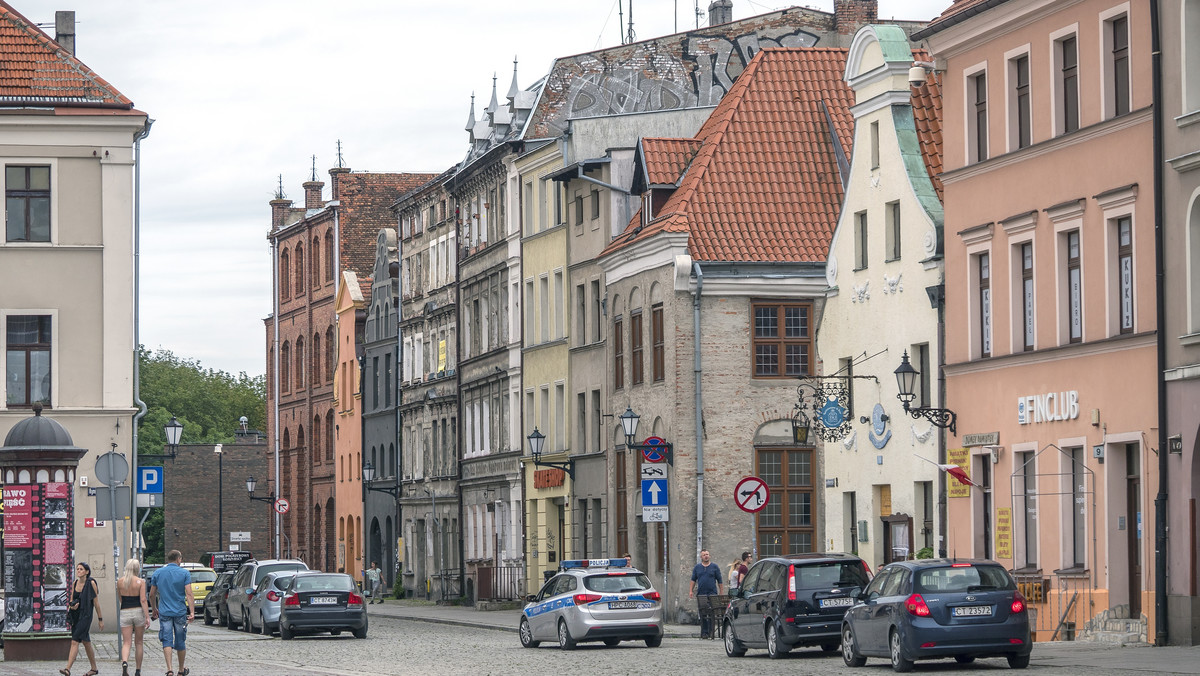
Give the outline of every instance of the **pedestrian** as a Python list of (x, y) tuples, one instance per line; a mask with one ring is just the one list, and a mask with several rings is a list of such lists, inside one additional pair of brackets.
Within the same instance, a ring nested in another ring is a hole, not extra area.
[[(735, 586), (740, 587), (746, 576), (752, 563), (752, 554), (748, 551), (743, 551), (739, 560), (731, 567), (730, 580), (730, 586), (731, 591)], [(736, 585), (734, 581), (736, 575)]]
[(103, 631), (103, 618), (99, 600), (98, 585), (90, 575), (91, 571), (89, 564), (81, 562), (76, 565), (76, 577), (72, 585), (71, 599), (68, 608), (68, 621), (71, 626), (71, 643), (66, 667), (58, 671), (64, 676), (71, 676), (71, 669), (77, 657), (80, 644), (84, 646), (91, 668), (84, 676), (94, 676), (99, 673), (94, 650), (90, 637), (90, 627), (94, 608), (99, 624), (100, 630)]
[(160, 624), (159, 634), (167, 669), (166, 676), (175, 676), (176, 672), (172, 670), (172, 650), (177, 654), (178, 676), (187, 676), (191, 671), (184, 666), (186, 651), (186, 635), (189, 622), (194, 619), (194, 601), (190, 573), (179, 565), (183, 555), (177, 550), (171, 550), (167, 556), (167, 564), (155, 571), (150, 582), (150, 600), (152, 619), (158, 619)]
[(727, 572), (728, 586), (731, 596), (734, 592), (734, 590), (738, 588), (740, 584), (739, 568), (741, 567), (742, 562), (742, 558), (735, 558), (733, 562), (729, 564)]
[(134, 676), (140, 676), (144, 652), (143, 642), (145, 629), (149, 628), (150, 616), (146, 593), (145, 582), (140, 575), (141, 563), (138, 559), (129, 559), (126, 564), (123, 575), (117, 581), (118, 592), (121, 600), (119, 615), (119, 624), (123, 639), (121, 656), (122, 662), (122, 676), (129, 676), (128, 659), (132, 642), (135, 646), (135, 669)]
[(371, 561), (370, 568), (363, 572), (369, 584), (371, 599), (371, 604), (378, 603), (383, 603), (382, 597), (384, 592), (383, 587), (382, 573), (378, 566), (376, 561)]
[(709, 639), (713, 637), (713, 617), (714, 601), (712, 597), (723, 593), (723, 585), (721, 571), (718, 565), (711, 562), (709, 551), (705, 549), (700, 552), (700, 562), (694, 567), (689, 590), (689, 597), (696, 599), (700, 618), (701, 632), (700, 639)]
[(625, 562), (625, 566), (628, 567), (632, 568), (632, 558), (630, 554), (626, 553), (623, 558), (624, 558)]

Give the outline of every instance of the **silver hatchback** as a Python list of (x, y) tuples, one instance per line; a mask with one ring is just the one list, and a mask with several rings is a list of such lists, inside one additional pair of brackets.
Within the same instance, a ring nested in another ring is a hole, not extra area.
[(282, 599), (285, 591), (297, 572), (293, 570), (270, 572), (262, 580), (256, 588), (248, 607), (246, 622), (248, 631), (253, 632), (257, 631), (264, 635), (272, 635), (278, 631), (278, 624)]
[(602, 642), (611, 647), (625, 640), (642, 640), (649, 648), (661, 645), (663, 630), (661, 597), (644, 573), (628, 567), (624, 558), (563, 561), (559, 573), (546, 582), (538, 594), (527, 596), (519, 628), (520, 641), (524, 647), (535, 648), (543, 641), (556, 640), (562, 649), (571, 649), (581, 642)]

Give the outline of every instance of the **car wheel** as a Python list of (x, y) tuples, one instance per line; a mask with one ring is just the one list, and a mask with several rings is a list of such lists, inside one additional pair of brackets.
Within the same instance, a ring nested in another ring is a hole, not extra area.
[(604, 640), (604, 645), (608, 647), (613, 647), (617, 646), (621, 642), (620, 639), (613, 638)]
[(253, 628), (250, 611), (245, 611), (243, 615), (241, 626), (241, 629), (246, 633), (253, 633)]
[(723, 639), (727, 656), (732, 657), (743, 657), (746, 653), (746, 646), (735, 637), (731, 622), (725, 621), (723, 628)]
[(237, 629), (240, 627), (234, 621), (234, 619), (231, 613), (227, 612), (226, 617), (226, 622), (225, 624), (226, 628), (232, 631)]
[(863, 667), (866, 663), (866, 658), (858, 653), (855, 638), (852, 629), (849, 624), (844, 624), (842, 631), (842, 635), (841, 650), (844, 663), (849, 667)]
[(357, 639), (365, 639), (367, 636), (367, 631), (368, 627), (365, 622), (361, 628), (357, 628), (352, 630), (353, 636)]
[(1026, 654), (1027, 655), (1010, 655), (1006, 657), (1010, 668), (1015, 669), (1023, 669), (1027, 668), (1030, 662), (1030, 655)]
[(281, 621), (279, 626), (280, 634), (281, 639), (286, 641), (288, 640), (292, 640), (294, 636), (292, 631)]
[(214, 624), (214, 619), (206, 607), (204, 610), (204, 625), (210, 626)]
[(565, 620), (560, 620), (558, 626), (558, 636), (560, 648), (564, 650), (571, 650), (575, 648), (577, 643), (571, 636)]
[(532, 632), (527, 619), (523, 618), (522, 619), (519, 626), (519, 634), (521, 645), (526, 648), (537, 648), (540, 644), (540, 642), (533, 639)]
[(969, 664), (974, 662), (976, 658), (971, 655), (957, 655), (953, 657), (958, 664)]
[(913, 670), (914, 666), (914, 662), (906, 658), (903, 654), (901, 641), (898, 630), (893, 629), (890, 638), (890, 654), (892, 666), (895, 672), (908, 672)]
[(657, 637), (645, 639), (645, 643), (648, 648), (657, 648), (661, 646), (662, 640), (662, 636)]
[(767, 648), (769, 657), (773, 659), (778, 659), (784, 657), (789, 650), (781, 644), (779, 637), (778, 630), (775, 624), (771, 623), (767, 629)]
[(269, 636), (272, 634), (268, 629), (266, 621), (264, 616), (260, 612), (260, 624), (258, 628), (260, 634), (265, 636)]

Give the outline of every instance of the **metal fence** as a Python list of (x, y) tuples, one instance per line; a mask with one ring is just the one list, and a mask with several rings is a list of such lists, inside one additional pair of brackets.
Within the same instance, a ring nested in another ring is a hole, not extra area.
[(477, 591), (477, 599), (482, 600), (517, 600), (524, 596), (522, 591), (523, 566), (478, 566), (476, 571)]
[(1056, 574), (1047, 577), (1016, 575), (1018, 588), (1028, 603), (1032, 629), (1039, 634), (1038, 640), (1055, 640), (1072, 641), (1076, 639), (1077, 633), (1090, 619), (1093, 596), (1093, 586), (1090, 576), (1084, 574)]

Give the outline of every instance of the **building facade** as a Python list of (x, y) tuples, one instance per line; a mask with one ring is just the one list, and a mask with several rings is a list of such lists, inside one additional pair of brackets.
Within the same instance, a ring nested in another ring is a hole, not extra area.
[(334, 407), (335, 414), (334, 429), (336, 539), (336, 570), (342, 570), (361, 580), (360, 572), (363, 568), (363, 522), (364, 506), (362, 478), (364, 423), (359, 360), (363, 345), (366, 302), (361, 291), (356, 273), (346, 270), (341, 273), (341, 280), (335, 301), (336, 330), (335, 339)]
[(1012, 569), (1035, 613), (1038, 638), (1098, 638), (1105, 632), (1104, 619), (1130, 619), (1133, 627), (1124, 634), (1153, 638), (1155, 497), (1159, 481), (1155, 451), (1157, 431), (1153, 136), (1149, 5), (1108, 1), (995, 3), (961, 0), (914, 37), (926, 43), (943, 75), (946, 246), (946, 402), (957, 414), (958, 435), (950, 441), (950, 461), (969, 469), (974, 485), (949, 492), (949, 548), (952, 555), (995, 558)]

